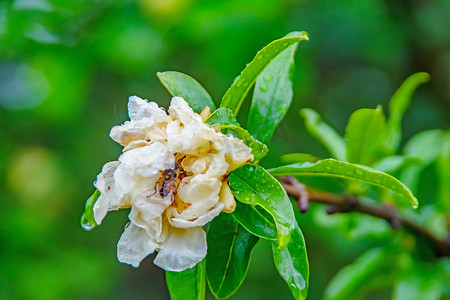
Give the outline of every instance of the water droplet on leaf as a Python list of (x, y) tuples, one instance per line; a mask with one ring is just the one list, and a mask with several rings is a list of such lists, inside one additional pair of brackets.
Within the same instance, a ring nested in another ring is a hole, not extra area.
[(268, 82), (272, 81), (272, 76), (268, 74), (266, 75), (265, 75), (263, 79), (264, 79), (264, 81)]
[(260, 89), (262, 92), (266, 92), (268, 89), (267, 85), (262, 85), (261, 84)]

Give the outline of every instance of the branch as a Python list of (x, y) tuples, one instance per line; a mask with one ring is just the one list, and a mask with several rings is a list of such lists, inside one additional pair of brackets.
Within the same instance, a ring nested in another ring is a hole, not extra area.
[(289, 176), (281, 177), (282, 184), (288, 195), (297, 199), (300, 211), (303, 213), (307, 210), (309, 201), (327, 205), (327, 214), (357, 212), (383, 219), (389, 223), (393, 229), (397, 229), (403, 226), (429, 241), (431, 245), (435, 248), (437, 257), (450, 257), (450, 234), (446, 240), (442, 240), (437, 237), (426, 228), (412, 221), (401, 216), (395, 207), (386, 205), (382, 206), (375, 206), (362, 203), (358, 198), (350, 196), (344, 196), (320, 191), (308, 188), (299, 182), (293, 177)]

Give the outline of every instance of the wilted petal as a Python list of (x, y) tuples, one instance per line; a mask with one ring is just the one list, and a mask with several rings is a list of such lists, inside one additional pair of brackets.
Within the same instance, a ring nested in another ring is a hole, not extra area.
[(169, 221), (172, 226), (180, 228), (188, 228), (193, 227), (202, 226), (206, 224), (216, 217), (222, 211), (224, 207), (223, 203), (219, 202), (209, 211), (205, 214), (202, 215), (196, 219), (192, 220), (187, 220), (183, 218), (178, 218), (179, 215), (175, 208), (171, 208), (168, 212), (171, 216), (167, 216)]
[(166, 112), (162, 109), (154, 102), (149, 102), (137, 96), (130, 96), (128, 103), (128, 112), (130, 119), (135, 121), (140, 120), (146, 118), (151, 118), (158, 122), (166, 121), (167, 116)]
[(152, 118), (146, 118), (136, 121), (127, 121), (122, 125), (118, 125), (113, 127), (110, 132), (110, 137), (115, 141), (123, 146), (126, 146), (133, 141), (138, 140), (144, 140), (161, 141), (166, 138), (165, 129), (166, 124), (161, 122), (157, 122)]
[(184, 171), (189, 172), (195, 174), (195, 175), (200, 174), (205, 172), (209, 166), (211, 159), (209, 155), (205, 156), (198, 157), (194, 156), (187, 156), (187, 157), (183, 159), (181, 166), (183, 167)]
[(243, 141), (235, 137), (227, 134), (224, 138), (224, 146), (226, 150), (226, 159), (230, 166), (228, 172), (230, 172), (246, 163), (247, 163), (253, 160), (253, 156), (251, 153), (252, 149), (246, 145)]
[(206, 256), (207, 251), (206, 234), (200, 226), (186, 229), (173, 228), (172, 232), (167, 241), (157, 255), (154, 261), (155, 264), (168, 271), (175, 271), (179, 272), (194, 266)]
[(145, 191), (141, 193), (134, 198), (132, 202), (133, 208), (137, 210), (141, 213), (144, 220), (148, 222), (149, 221), (160, 216), (172, 202), (172, 197), (169, 195), (165, 197), (160, 196), (159, 191), (152, 190), (150, 191)]
[(178, 187), (178, 195), (183, 202), (192, 204), (180, 214), (180, 217), (189, 220), (198, 218), (202, 215), (207, 213), (210, 209), (216, 205), (219, 199), (219, 193), (221, 185), (221, 181), (216, 178), (209, 178), (204, 174), (200, 174), (193, 177), (186, 177)]
[(195, 121), (198, 123), (203, 123), (201, 118), (199, 114), (196, 114), (184, 99), (180, 97), (173, 97), (168, 111), (171, 116), (181, 121), (182, 124), (187, 125), (193, 121)]
[(130, 264), (135, 267), (138, 267), (141, 261), (148, 255), (154, 252), (156, 247), (156, 244), (151, 236), (149, 236), (145, 230), (137, 226), (132, 223), (126, 228), (119, 241), (117, 247), (117, 255), (119, 261), (125, 263)]
[(125, 152), (119, 157), (119, 161), (123, 164), (134, 169), (134, 173), (141, 176), (146, 177), (150, 177), (159, 174), (161, 170), (163, 170), (174, 167), (174, 158), (173, 154), (169, 152), (165, 143), (155, 142), (147, 146), (133, 149)]
[(102, 171), (97, 177), (97, 179), (94, 185), (100, 192), (100, 196), (94, 205), (94, 216), (96, 224), (100, 224), (108, 211), (121, 208), (120, 207), (124, 204), (121, 197), (116, 193), (116, 185), (114, 179), (114, 173), (121, 162), (116, 161), (112, 161), (107, 163), (103, 166)]
[(235, 210), (236, 206), (236, 203), (234, 197), (230, 188), (227, 182), (223, 182), (222, 185), (219, 195), (219, 201), (224, 204), (223, 211), (227, 213), (231, 213)]

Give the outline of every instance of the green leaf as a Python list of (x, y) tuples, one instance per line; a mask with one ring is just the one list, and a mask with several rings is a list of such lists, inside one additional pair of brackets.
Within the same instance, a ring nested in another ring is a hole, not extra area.
[(248, 131), (256, 138), (265, 143), (269, 141), (277, 125), (284, 117), (289, 107), (293, 97), (292, 84), (292, 70), (294, 62), (294, 55), (298, 45), (297, 42), (282, 52), (272, 60), (257, 78), (254, 91), (248, 118), (247, 125)]
[(390, 156), (382, 159), (374, 164), (373, 167), (375, 169), (383, 172), (390, 173), (394, 172), (402, 168), (407, 166), (417, 164), (415, 165), (420, 164), (421, 160), (417, 158), (400, 155), (395, 155), (397, 156)]
[(232, 110), (228, 109), (229, 108), (220, 107), (211, 114), (205, 121), (205, 123), (212, 125), (210, 126), (218, 127), (227, 125), (231, 125), (240, 126), (240, 125), (237, 121)]
[(383, 145), (393, 152), (397, 150), (401, 141), (401, 124), (404, 113), (410, 104), (411, 100), (413, 94), (420, 84), (427, 83), (430, 79), (430, 74), (423, 72), (419, 72), (408, 77), (394, 94), (390, 100), (389, 109), (389, 117), (387, 123), (386, 129), (385, 129)]
[(343, 161), (347, 160), (346, 159), (345, 147), (346, 147), (344, 139), (329, 125), (327, 123), (323, 122), (319, 114), (315, 111), (311, 109), (306, 108), (301, 110), (300, 109), (300, 114), (305, 120), (305, 125), (310, 134), (320, 141), (328, 150), (333, 157)]
[(96, 191), (90, 196), (86, 202), (85, 206), (85, 210), (83, 214), (82, 213), (81, 222), (80, 220), (81, 225), (85, 230), (89, 231), (98, 226), (95, 221), (93, 209), (94, 205), (99, 197), (100, 196), (100, 192), (98, 190), (94, 190)]
[(296, 176), (324, 176), (339, 177), (347, 179), (355, 179), (388, 189), (409, 200), (415, 208), (418, 204), (417, 200), (406, 186), (395, 178), (390, 175), (368, 167), (339, 161), (332, 159), (325, 159), (313, 164), (314, 163), (305, 162), (283, 166), (268, 170), (272, 175), (277, 176), (289, 175)]
[(289, 153), (291, 154), (286, 154), (281, 156), (280, 158), (283, 163), (288, 163), (305, 162), (309, 162), (314, 163), (321, 159), (313, 155), (305, 153)]
[(214, 127), (220, 128), (223, 133), (226, 134), (231, 133), (238, 138), (242, 140), (248, 146), (252, 149), (252, 153), (254, 156), (254, 161), (257, 161), (264, 157), (268, 152), (267, 146), (254, 138), (243, 128), (239, 126), (239, 124), (234, 116), (232, 111), (227, 108), (219, 108), (204, 122)]
[(438, 166), (440, 182), (440, 198), (443, 204), (444, 204), (445, 212), (450, 213), (450, 183), (449, 185), (450, 179), (450, 131), (448, 131), (443, 134), (443, 140), (441, 150), (438, 161)]
[(347, 154), (347, 162), (369, 165), (375, 157), (375, 152), (378, 148), (380, 143), (385, 124), (385, 117), (380, 106), (375, 109), (359, 109), (352, 114), (346, 128), (345, 135), (347, 142), (346, 154)]
[(438, 158), (443, 136), (443, 130), (434, 129), (436, 130), (429, 130), (421, 132), (414, 136), (408, 141), (403, 150), (404, 155), (418, 158), (422, 161), (420, 165), (411, 165), (407, 168), (404, 169), (400, 177), (401, 181), (403, 182), (412, 190), (416, 189), (422, 172), (428, 165)]
[[(380, 285), (385, 286), (390, 284), (390, 276), (386, 273), (391, 273), (396, 271), (395, 267), (397, 256), (390, 248), (374, 248), (361, 255), (356, 261), (340, 270), (330, 282), (324, 293), (323, 300), (337, 300), (360, 299), (375, 285)], [(379, 283), (373, 283), (382, 275), (383, 282)]]
[(206, 258), (206, 274), (209, 286), (214, 296), (219, 299), (225, 299), (231, 296), (240, 286), (246, 277), (251, 253), (259, 238), (250, 233), (243, 227), (229, 214), (222, 213), (212, 221), (211, 220), (207, 236), (208, 250)]
[(245, 165), (230, 173), (229, 180), (230, 187), (236, 199), (246, 204), (255, 205), (259, 205), (264, 209), (272, 216), (276, 223), (278, 242), (280, 247), (284, 247), (289, 241), (292, 232), (296, 223), (292, 205), (285, 191), (279, 182), (274, 178), (262, 167), (255, 165)]
[(201, 300), (205, 299), (205, 259), (194, 266), (195, 267), (180, 272), (176, 272), (166, 271), (166, 281), (167, 285), (170, 295), (171, 300), (183, 300), (187, 299), (192, 300)]
[(291, 32), (289, 36), (274, 41), (259, 51), (255, 57), (246, 67), (235, 80), (223, 97), (220, 106), (230, 108), (236, 116), (245, 97), (258, 76), (275, 57), (290, 46), (303, 40), (308, 40), (307, 33), (305, 32)]
[(420, 299), (433, 300), (437, 300), (441, 299), (445, 285), (448, 286), (448, 282), (442, 282), (438, 272), (432, 269), (427, 269), (419, 268), (415, 270), (407, 272), (395, 286), (392, 298), (394, 300), (416, 300)]
[(295, 299), (306, 299), (309, 282), (309, 266), (304, 239), (303, 235), (297, 223), (293, 232), (291, 239), (286, 247), (280, 249), (279, 245), (275, 242), (272, 243), (272, 247), (275, 265), (279, 273), (288, 285)]
[(277, 240), (277, 230), (275, 222), (270, 214), (266, 211), (258, 206), (249, 205), (236, 201), (236, 207), (232, 214), (235, 218), (246, 230), (250, 232), (254, 235), (263, 238), (271, 240)]
[(164, 72), (158, 72), (157, 75), (161, 82), (172, 96), (177, 96), (181, 97), (188, 102), (190, 106), (195, 112), (199, 113), (207, 106), (213, 111), (215, 110), (215, 106), (210, 95), (208, 93), (196, 80), (189, 76), (185, 74), (179, 72), (173, 71), (168, 71)]

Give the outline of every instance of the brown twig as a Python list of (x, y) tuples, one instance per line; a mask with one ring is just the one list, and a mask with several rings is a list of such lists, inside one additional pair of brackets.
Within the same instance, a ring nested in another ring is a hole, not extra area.
[(314, 202), (327, 205), (327, 213), (329, 214), (353, 212), (357, 212), (373, 216), (387, 221), (393, 229), (397, 229), (403, 226), (428, 240), (435, 249), (438, 257), (450, 257), (450, 234), (446, 240), (442, 240), (437, 237), (427, 229), (411, 220), (400, 216), (395, 207), (386, 205), (382, 206), (375, 206), (362, 203), (357, 197), (338, 195), (307, 188), (293, 177), (286, 176), (282, 178), (282, 184), (288, 195), (298, 200), (299, 208), (301, 212), (306, 212), (308, 206), (308, 202)]

